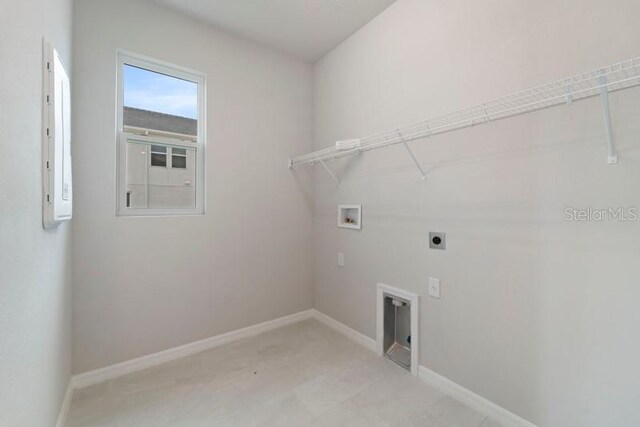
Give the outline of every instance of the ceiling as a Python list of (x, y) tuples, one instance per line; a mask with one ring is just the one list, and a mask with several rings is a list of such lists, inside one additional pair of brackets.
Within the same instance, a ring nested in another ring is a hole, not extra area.
[(155, 0), (176, 10), (190, 15), (238, 36), (254, 40), (281, 51), (287, 52), (307, 61), (314, 62), (322, 57), (375, 17), (396, 0)]

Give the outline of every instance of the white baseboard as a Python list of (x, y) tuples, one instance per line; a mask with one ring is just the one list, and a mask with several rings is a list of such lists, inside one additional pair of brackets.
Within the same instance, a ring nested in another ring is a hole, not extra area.
[(98, 369), (79, 374), (73, 376), (72, 383), (74, 390), (96, 384), (134, 372), (217, 347), (228, 343), (252, 336), (313, 317), (313, 310), (307, 310), (247, 327), (184, 345)]
[[(507, 427), (536, 427), (534, 424), (514, 414), (498, 405), (452, 381), (423, 366), (419, 366), (417, 377), (440, 390), (441, 392), (450, 396)], [(376, 341), (360, 333), (338, 321), (322, 313), (313, 308), (313, 318), (338, 331), (374, 352), (376, 351)]]
[(450, 396), (472, 408), (492, 418), (507, 427), (536, 427), (534, 424), (516, 415), (502, 407), (433, 371), (423, 366), (419, 366), (419, 378), (433, 386), (439, 389), (444, 393)]
[[(130, 373), (151, 367), (223, 345), (235, 341), (253, 336), (294, 323), (311, 318), (315, 319), (348, 337), (357, 343), (374, 352), (376, 351), (376, 344), (375, 340), (314, 309), (304, 311), (286, 316), (188, 344), (73, 376), (69, 384), (60, 412), (56, 427), (63, 427), (68, 412), (73, 390), (99, 383)], [(508, 427), (537, 427), (531, 423), (505, 409), (423, 366), (419, 366), (419, 378), (437, 388), (444, 393), (458, 400), (481, 413), (490, 417)]]
[(68, 383), (63, 400), (61, 406), (56, 424), (56, 427), (64, 427), (65, 425), (71, 402), (74, 388), (72, 377)]
[(373, 339), (365, 335), (360, 333), (338, 321), (314, 309), (312, 311), (312, 317), (320, 322), (350, 338), (354, 341), (362, 345), (368, 349), (375, 352), (376, 350), (376, 341)]

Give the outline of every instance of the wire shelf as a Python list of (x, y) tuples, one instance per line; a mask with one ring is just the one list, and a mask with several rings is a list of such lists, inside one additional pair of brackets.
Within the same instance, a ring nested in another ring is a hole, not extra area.
[[(606, 93), (634, 87), (640, 85), (640, 56), (602, 68), (539, 86), (504, 97), (405, 126), (361, 138), (359, 146), (346, 149), (338, 149), (334, 146), (292, 158), (289, 163), (291, 168), (302, 165), (320, 163), (370, 150), (424, 138), (527, 113), (551, 107), (566, 104), (596, 96), (606, 96)], [(608, 101), (603, 101), (608, 116)], [(610, 148), (610, 159), (612, 153)]]

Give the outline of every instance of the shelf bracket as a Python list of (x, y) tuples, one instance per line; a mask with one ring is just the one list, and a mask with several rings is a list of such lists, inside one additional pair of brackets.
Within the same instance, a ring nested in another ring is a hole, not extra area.
[(566, 91), (567, 89), (567, 93), (565, 97), (565, 102), (567, 105), (571, 105), (573, 102), (573, 98), (572, 94), (573, 92), (573, 88), (571, 84), (569, 83), (567, 86)]
[(608, 90), (606, 85), (607, 83), (607, 78), (604, 74), (599, 77), (600, 89), (600, 96), (602, 105), (604, 120), (608, 151), (608, 164), (618, 164), (618, 158), (613, 137), (610, 109)]
[(408, 145), (400, 130), (396, 128), (396, 131), (404, 146), (408, 152), (415, 165), (419, 171), (419, 172), (421, 176), (421, 180), (426, 180), (426, 174), (420, 165), (413, 152)]
[(334, 174), (328, 167), (325, 163), (324, 160), (319, 160), (319, 161), (326, 171), (336, 183), (339, 187), (341, 184), (341, 183), (337, 177)]

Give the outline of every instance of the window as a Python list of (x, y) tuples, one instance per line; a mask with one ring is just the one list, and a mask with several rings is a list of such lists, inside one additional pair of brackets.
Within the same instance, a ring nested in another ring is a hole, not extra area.
[(173, 147), (171, 151), (172, 160), (171, 167), (174, 168), (186, 169), (187, 161), (186, 149), (178, 148)]
[(205, 163), (204, 109), (205, 77), (200, 73), (139, 56), (121, 52), (118, 56), (118, 185), (117, 215), (167, 215), (204, 213)]
[[(183, 148), (152, 145), (150, 149), (151, 154), (150, 159), (150, 165), (153, 166), (166, 167), (182, 169), (187, 169), (187, 149)], [(166, 158), (170, 156), (172, 160), (170, 166), (168, 163)]]
[(152, 145), (150, 151), (151, 155), (150, 156), (151, 166), (155, 166), (166, 167), (167, 165), (167, 146)]

